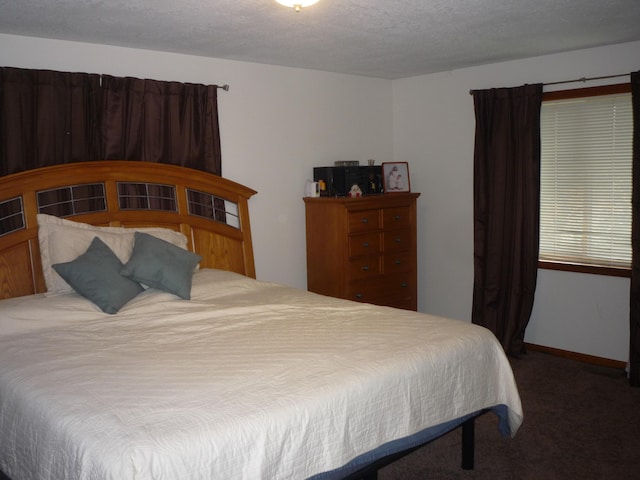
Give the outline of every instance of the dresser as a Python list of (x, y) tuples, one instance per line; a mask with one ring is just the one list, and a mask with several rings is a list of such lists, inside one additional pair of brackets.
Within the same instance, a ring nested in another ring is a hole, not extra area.
[(412, 310), (417, 310), (416, 207), (416, 203), (419, 193), (399, 193), (355, 198), (304, 198), (306, 215), (307, 285), (309, 291), (336, 297)]

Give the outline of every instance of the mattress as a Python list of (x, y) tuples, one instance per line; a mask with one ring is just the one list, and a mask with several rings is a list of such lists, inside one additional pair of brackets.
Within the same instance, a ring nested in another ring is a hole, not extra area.
[(56, 296), (35, 295), (0, 301), (0, 469), (14, 480), (27, 479), (227, 479), (302, 479), (333, 471), (383, 446), (487, 408), (500, 407), (503, 433), (514, 436), (522, 421), (522, 408), (512, 371), (499, 343), (489, 331), (473, 324), (418, 313), (331, 298), (219, 270), (203, 269), (195, 273), (190, 302), (150, 288), (114, 315), (105, 314), (75, 292)]

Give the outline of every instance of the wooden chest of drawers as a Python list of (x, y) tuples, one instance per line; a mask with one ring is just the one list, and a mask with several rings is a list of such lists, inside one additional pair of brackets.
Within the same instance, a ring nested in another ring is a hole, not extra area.
[(306, 211), (307, 279), (308, 290), (318, 293), (352, 300), (413, 310), (417, 309), (416, 208), (417, 193), (371, 196), (360, 198), (304, 198)]

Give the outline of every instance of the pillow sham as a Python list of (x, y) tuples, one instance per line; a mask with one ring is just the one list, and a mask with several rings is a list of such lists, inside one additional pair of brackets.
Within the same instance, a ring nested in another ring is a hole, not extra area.
[(140, 284), (119, 274), (123, 264), (112, 250), (98, 237), (94, 237), (87, 251), (72, 261), (64, 263), (53, 264), (52, 267), (76, 292), (90, 300), (104, 312), (110, 314), (115, 314), (127, 303), (145, 290)]
[(99, 238), (112, 250), (122, 263), (126, 263), (133, 250), (135, 231), (141, 231), (157, 237), (186, 250), (187, 246), (187, 237), (181, 233), (170, 229), (157, 227), (141, 228), (107, 227), (99, 227), (56, 217), (45, 214), (37, 214), (38, 235), (43, 273), (48, 294), (68, 293), (74, 290), (52, 267), (53, 264), (68, 262), (73, 260), (86, 251), (95, 237)]
[(132, 254), (129, 260), (120, 271), (121, 275), (151, 287), (172, 293), (184, 299), (190, 299), (193, 271), (202, 258), (201, 256), (178, 247), (164, 240), (142, 232), (135, 232), (134, 236), (135, 240)]

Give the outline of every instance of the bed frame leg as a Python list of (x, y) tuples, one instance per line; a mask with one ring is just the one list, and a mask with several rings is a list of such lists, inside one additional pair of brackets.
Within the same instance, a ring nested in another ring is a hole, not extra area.
[(474, 470), (474, 464), (475, 432), (475, 417), (463, 422), (462, 427), (462, 469), (467, 470)]

